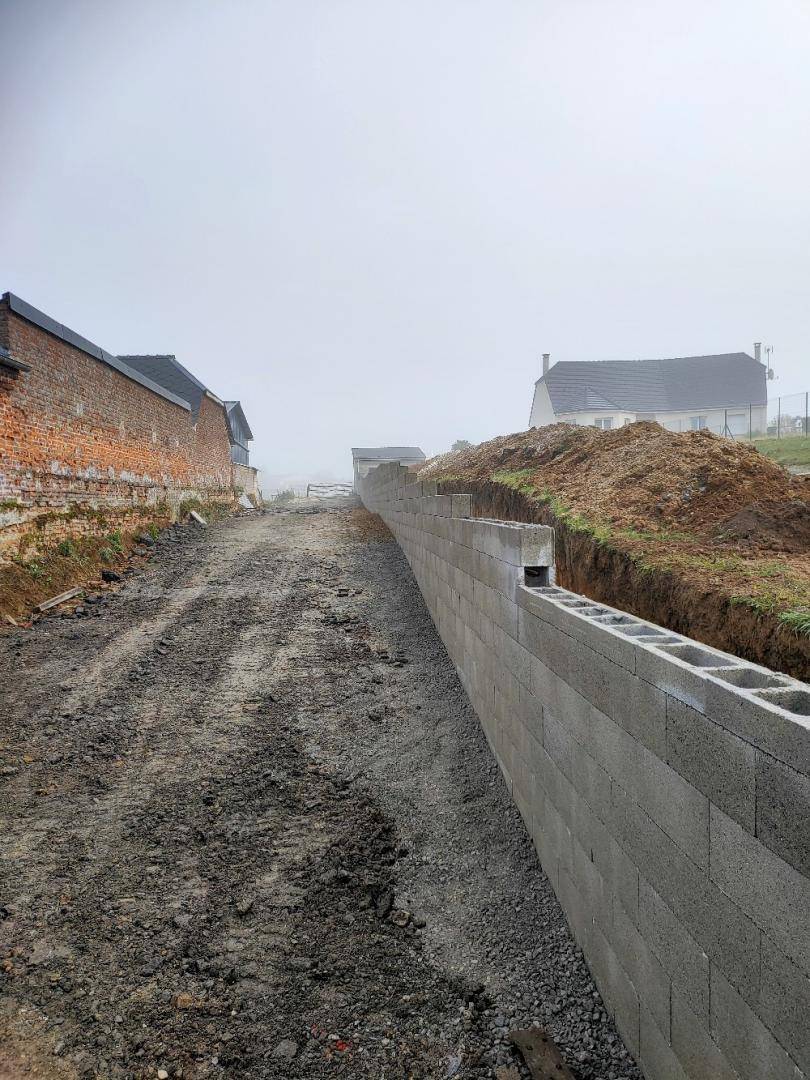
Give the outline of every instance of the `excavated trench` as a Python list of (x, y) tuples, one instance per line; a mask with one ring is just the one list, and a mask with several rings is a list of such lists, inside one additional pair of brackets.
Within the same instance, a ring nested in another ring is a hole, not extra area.
[(639, 567), (627, 553), (598, 543), (589, 533), (574, 531), (551, 510), (510, 487), (491, 481), (465, 480), (440, 482), (440, 493), (472, 493), (474, 516), (550, 525), (555, 529), (557, 581), (563, 587), (605, 603), (722, 650), (805, 681), (810, 680), (810, 638), (796, 634), (773, 617), (691, 581), (687, 574)]

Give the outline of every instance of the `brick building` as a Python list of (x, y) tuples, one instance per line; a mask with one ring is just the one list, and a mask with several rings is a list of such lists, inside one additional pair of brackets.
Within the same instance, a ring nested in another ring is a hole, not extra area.
[(112, 522), (135, 525), (164, 505), (173, 513), (184, 498), (230, 501), (234, 498), (230, 429), (225, 404), (197, 381), (196, 393), (186, 395), (166, 387), (124, 359), (102, 349), (8, 292), (0, 298), (0, 552), (10, 554), (24, 538), (39, 543), (69, 532), (95, 532), (101, 511), (106, 529)]

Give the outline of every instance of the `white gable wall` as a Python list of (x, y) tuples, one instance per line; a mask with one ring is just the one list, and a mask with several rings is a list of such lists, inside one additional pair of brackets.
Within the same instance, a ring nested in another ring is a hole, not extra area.
[[(644, 419), (652, 418), (668, 430), (677, 432), (694, 430), (693, 418), (702, 417), (704, 427), (717, 434), (728, 434), (748, 437), (750, 431), (755, 435), (765, 434), (767, 427), (767, 406), (729, 406), (727, 410), (722, 408), (695, 409), (687, 411), (663, 412), (642, 415)], [(641, 419), (641, 415), (628, 410), (596, 410), (554, 414), (547, 389), (539, 383), (535, 390), (530, 426), (537, 427), (558, 422), (571, 423), (580, 426), (595, 426), (598, 419), (611, 417), (613, 429)], [(727, 422), (728, 432), (724, 430)]]
[(529, 427), (539, 427), (555, 423), (561, 418), (555, 417), (547, 387), (544, 382), (536, 382), (530, 418)]

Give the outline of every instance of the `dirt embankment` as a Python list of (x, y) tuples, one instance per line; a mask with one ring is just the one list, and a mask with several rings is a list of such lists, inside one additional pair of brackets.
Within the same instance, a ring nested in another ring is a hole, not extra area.
[(502, 437), (476, 447), (433, 458), (420, 471), (419, 478), (439, 480), (442, 491), (473, 491), (478, 515), (548, 523), (557, 529), (558, 578), (563, 585), (743, 657), (806, 680), (810, 673), (810, 482), (791, 474), (750, 447), (703, 431), (681, 434), (667, 432), (657, 424), (642, 422), (612, 431), (557, 425)]

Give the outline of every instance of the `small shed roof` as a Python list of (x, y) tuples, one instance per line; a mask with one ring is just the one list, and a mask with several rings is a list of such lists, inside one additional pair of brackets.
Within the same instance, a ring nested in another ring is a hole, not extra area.
[(411, 446), (412, 447), (380, 447), (352, 448), (353, 460), (377, 460), (386, 462), (399, 460), (416, 461), (426, 460), (426, 456), (420, 448)]

